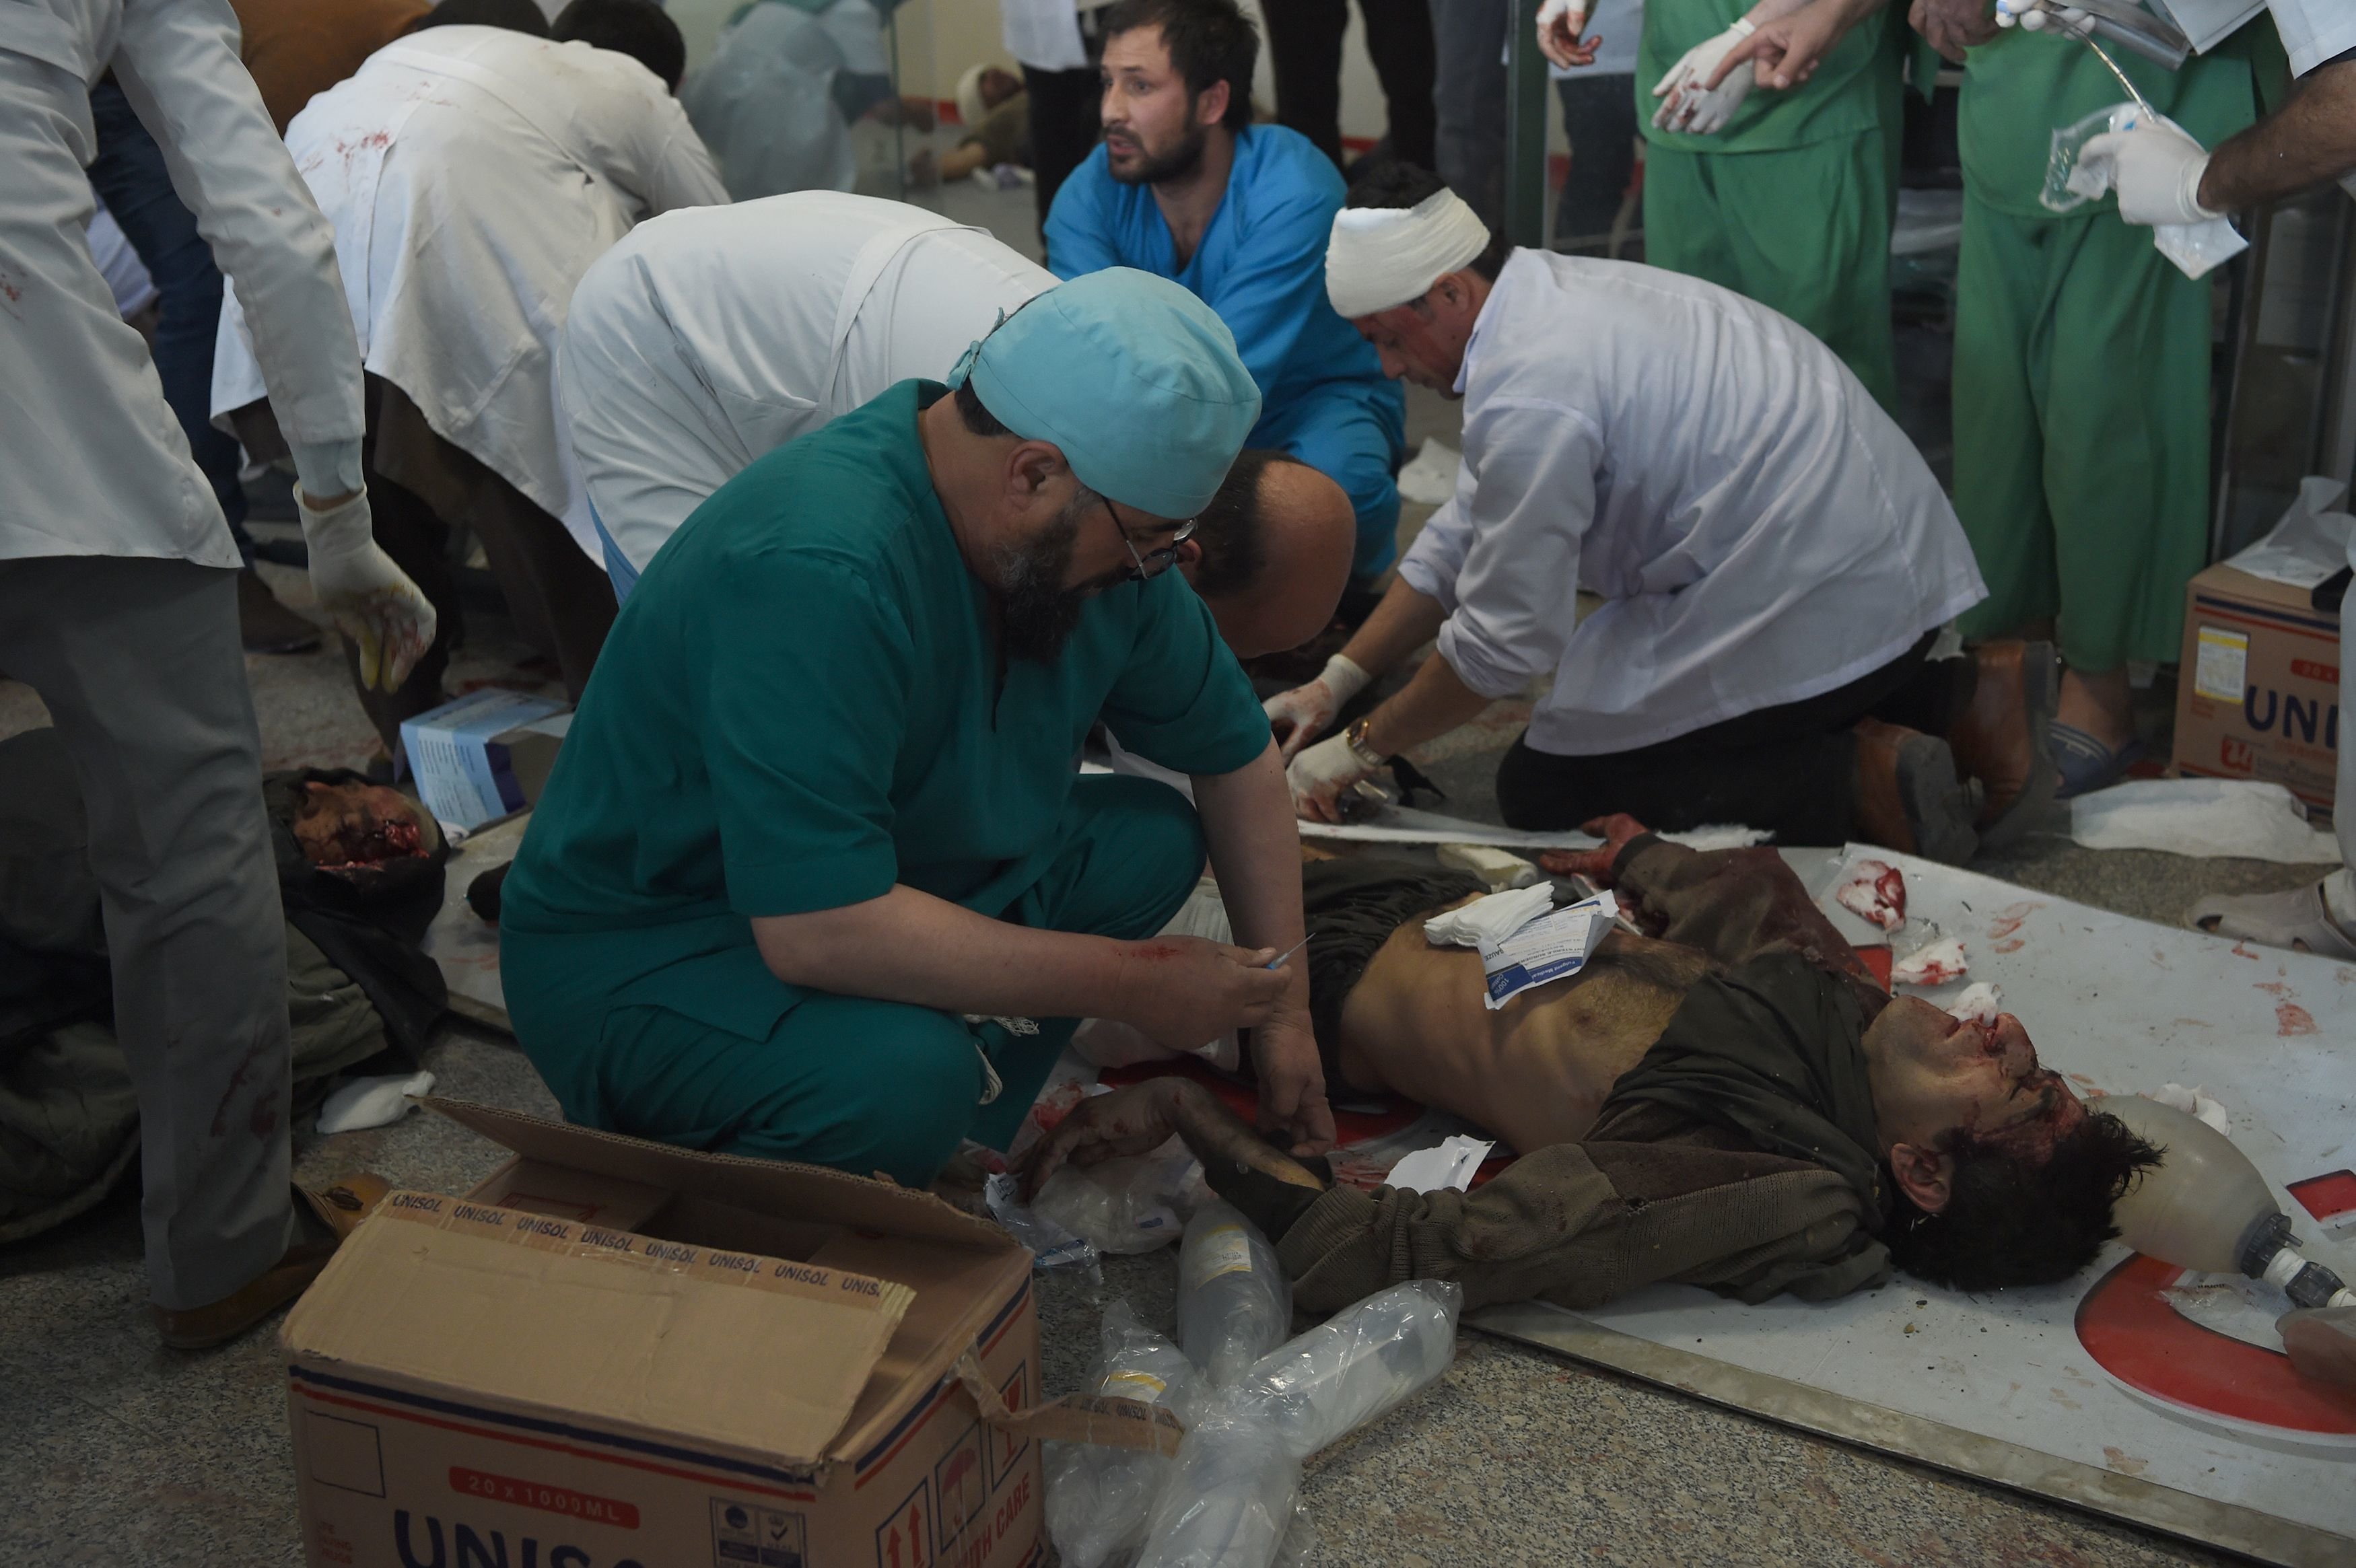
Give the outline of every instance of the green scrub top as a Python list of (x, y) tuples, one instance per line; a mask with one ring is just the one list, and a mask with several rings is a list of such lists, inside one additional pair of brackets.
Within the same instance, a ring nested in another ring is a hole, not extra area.
[(1893, 5), (1865, 19), (1826, 54), (1810, 81), (1786, 91), (1753, 89), (1724, 130), (1710, 135), (1673, 133), (1655, 127), (1650, 121), (1662, 101), (1652, 97), (1653, 88), (1688, 49), (1721, 32), (1743, 16), (1755, 0), (1645, 0), (1634, 84), (1639, 124), (1648, 144), (1697, 153), (1737, 153), (1788, 150), (1882, 128), (1896, 106), (1899, 56), (1890, 47)]
[[(2086, 45), (2049, 33), (2011, 28), (1969, 51), (1959, 106), (1959, 146), (1967, 189), (1975, 200), (2014, 217), (2045, 219), (2060, 217), (2040, 204), (2054, 132), (2129, 99), (2124, 88)], [(2252, 51), (2279, 48), (2269, 24), (2244, 27), (2209, 55), (2193, 57), (2173, 72), (2121, 48), (2105, 48), (2153, 108), (2211, 148), (2254, 123), (2256, 109)], [(2076, 208), (2071, 217), (2116, 209), (2113, 196)]]
[(851, 414), (756, 461), (698, 508), (656, 556), (611, 630), (503, 893), (503, 926), (541, 935), (611, 935), (611, 942), (569, 943), (576, 992), (666, 1008), (736, 1033), (761, 1039), (802, 996), (767, 976), (748, 921), (863, 902), (901, 882), (995, 917), (1031, 886), (1052, 857), (1084, 737), (1099, 716), (1128, 750), (1182, 773), (1224, 774), (1253, 762), (1269, 744), (1268, 720), (1203, 603), (1176, 571), (1092, 598), (1055, 664), (1001, 659), (989, 593), (969, 571), (930, 483), (916, 414), (946, 391), (937, 383), (905, 381)]

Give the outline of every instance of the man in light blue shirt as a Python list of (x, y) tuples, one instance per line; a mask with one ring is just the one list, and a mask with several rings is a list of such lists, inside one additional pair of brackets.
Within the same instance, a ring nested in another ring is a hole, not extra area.
[(1064, 279), (1119, 265), (1171, 277), (1209, 304), (1229, 328), (1264, 402), (1248, 444), (1280, 450), (1328, 475), (1349, 495), (1358, 524), (1352, 587), (1367, 591), (1395, 560), (1398, 498), (1394, 478), (1404, 446), (1404, 394), (1384, 377), (1377, 356), (1332, 308), (1323, 288), (1323, 247), (1345, 189), (1331, 161), (1302, 135), (1278, 126), (1253, 126), (1248, 92), (1258, 40), (1233, 0), (1120, 0), (1106, 18), (1102, 144), (1059, 190), (1045, 225), (1049, 268)]

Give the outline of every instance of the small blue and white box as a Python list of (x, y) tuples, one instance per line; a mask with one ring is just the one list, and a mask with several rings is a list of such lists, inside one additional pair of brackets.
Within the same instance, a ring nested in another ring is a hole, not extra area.
[(524, 809), (537, 798), (572, 719), (572, 708), (563, 701), (486, 688), (402, 723), (402, 740), (421, 799), (440, 822), (469, 832)]

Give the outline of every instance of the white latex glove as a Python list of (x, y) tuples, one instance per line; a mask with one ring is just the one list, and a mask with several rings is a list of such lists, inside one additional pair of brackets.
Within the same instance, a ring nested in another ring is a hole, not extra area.
[(2224, 215), (2202, 208), (2197, 196), (2211, 156), (2194, 138), (2172, 125), (2147, 123), (2125, 132), (2107, 133), (2089, 139), (2079, 155), (2081, 166), (2108, 165), (2121, 219), (2128, 223), (2147, 226), (2198, 224)]
[(1280, 755), (1289, 762), (1319, 735), (1332, 726), (1341, 708), (1365, 688), (1372, 677), (1353, 661), (1339, 654), (1332, 656), (1317, 678), (1265, 700), (1263, 706), (1280, 747)]
[(1539, 48), (1555, 66), (1568, 70), (1581, 63), (1571, 52), (1579, 45), (1589, 10), (1588, 0), (1544, 0), (1535, 20)]
[(1751, 69), (1736, 69), (1715, 90), (1702, 91), (1698, 84), (1709, 78), (1727, 54), (1756, 30), (1748, 20), (1739, 19), (1724, 31), (1687, 50), (1653, 89), (1653, 97), (1665, 100), (1651, 117), (1655, 127), (1695, 134), (1711, 134), (1723, 128), (1750, 92), (1755, 78)]
[(434, 638), (436, 613), (416, 585), (373, 541), (370, 508), (364, 490), (322, 511), (298, 488), (299, 513), (309, 556), (311, 581), (319, 603), (358, 649), (362, 685), (390, 691), (400, 687)]
[(1342, 793), (1379, 770), (1362, 762), (1343, 735), (1335, 735), (1301, 752), (1289, 763), (1286, 775), (1298, 817), (1330, 823), (1340, 821), (1337, 801)]
[(1999, 27), (2018, 27), (2028, 32), (2051, 31), (2057, 36), (2083, 41), (2094, 36), (2093, 20), (2087, 12), (2073, 6), (2047, 0), (1997, 0), (1996, 22)]

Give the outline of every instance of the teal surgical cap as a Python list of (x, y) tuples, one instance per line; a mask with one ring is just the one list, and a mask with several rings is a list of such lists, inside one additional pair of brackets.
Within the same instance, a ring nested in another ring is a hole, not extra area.
[(1135, 269), (1115, 268), (1075, 277), (1038, 295), (969, 349), (948, 379), (952, 388), (969, 380), (987, 411), (1017, 436), (1056, 445), (1079, 482), (1101, 496), (1157, 517), (1192, 518), (1206, 508), (1258, 417), (1261, 399), (1225, 324), (1206, 304), (1176, 283)]

